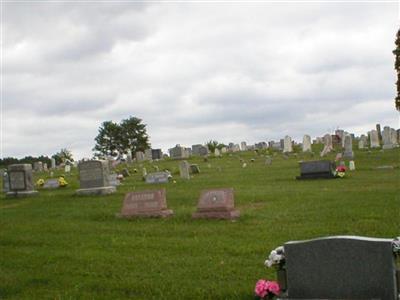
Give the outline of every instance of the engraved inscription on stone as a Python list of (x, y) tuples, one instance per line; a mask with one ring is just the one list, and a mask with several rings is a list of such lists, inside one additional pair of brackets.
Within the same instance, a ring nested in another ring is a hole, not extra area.
[(233, 199), (233, 191), (230, 189), (221, 189), (219, 190), (210, 190), (203, 192), (200, 198), (198, 206), (198, 210), (229, 210), (234, 208)]
[(104, 182), (103, 173), (102, 163), (98, 161), (87, 161), (89, 162), (84, 162), (79, 165), (80, 184), (81, 188), (89, 188), (102, 187), (104, 186)]
[(25, 173), (22, 171), (13, 171), (12, 173), (11, 171), (9, 175), (10, 179), (10, 189), (13, 190), (24, 190), (26, 189), (25, 178)]
[(121, 215), (126, 217), (133, 216), (160, 216), (164, 215), (167, 216), (173, 213), (171, 210), (167, 210), (166, 197), (166, 192), (164, 188), (160, 190), (152, 190), (136, 192), (131, 192), (125, 195)]

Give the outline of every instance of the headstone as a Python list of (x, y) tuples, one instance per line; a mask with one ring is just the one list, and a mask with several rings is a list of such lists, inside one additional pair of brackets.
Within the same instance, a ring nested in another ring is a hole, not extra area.
[(332, 236), (334, 237), (319, 238), (314, 240), (289, 242), (284, 245), (286, 277), (286, 282), (280, 286), (286, 286), (286, 292), (289, 299), (368, 299), (397, 300), (399, 291), (396, 281), (396, 264), (392, 248), (392, 239), (371, 238), (352, 236)]
[(217, 148), (215, 148), (214, 153), (215, 157), (220, 157), (220, 150)]
[(265, 162), (266, 165), (271, 165), (272, 163), (272, 158), (269, 156), (267, 156)]
[(47, 180), (46, 180), (43, 186), (44, 189), (56, 189), (60, 187), (58, 179), (49, 179)]
[(126, 168), (125, 168), (121, 170), (121, 173), (124, 177), (125, 178), (130, 176), (130, 173), (128, 169)]
[(77, 195), (102, 195), (114, 193), (116, 190), (115, 186), (111, 186), (109, 182), (109, 168), (107, 160), (89, 160), (87, 161), (81, 161), (78, 166), (79, 172), (80, 190), (79, 188), (76, 192)]
[(308, 179), (331, 178), (335, 178), (334, 172), (335, 172), (336, 167), (335, 163), (332, 162), (328, 160), (321, 160), (319, 161), (314, 161), (300, 162), (300, 176), (296, 177), (298, 179)]
[(324, 145), (324, 147), (320, 155), (322, 157), (326, 156), (329, 153), (333, 150), (332, 141), (332, 136), (330, 134), (326, 134), (323, 139)]
[(10, 191), (9, 181), (9, 177), (7, 172), (5, 170), (3, 173), (2, 184), (3, 182), (3, 193), (6, 193)]
[(142, 171), (142, 178), (145, 179), (146, 179), (147, 173), (146, 167), (145, 169), (143, 166)]
[(365, 135), (361, 135), (359, 139), (358, 146), (359, 149), (362, 150), (367, 148), (368, 146), (368, 140), (366, 136)]
[(31, 164), (13, 164), (8, 167), (9, 190), (6, 194), (7, 197), (32, 196), (36, 195), (38, 192), (34, 188), (32, 169)]
[(344, 145), (344, 149), (343, 158), (346, 159), (353, 159), (354, 157), (354, 153), (352, 149), (352, 139), (350, 135), (345, 135), (344, 141), (345, 141)]
[(187, 148), (183, 147), (178, 144), (173, 148), (169, 149), (169, 151), (171, 159), (182, 159), (189, 158), (190, 154), (189, 150)]
[(190, 172), (193, 174), (198, 174), (200, 173), (200, 169), (198, 165), (196, 164), (191, 164), (190, 167)]
[(118, 178), (118, 174), (114, 173), (110, 174), (109, 175), (109, 184), (110, 186), (114, 186), (115, 187), (120, 185), (121, 184), (119, 179)]
[(195, 144), (197, 145), (192, 145), (192, 154), (194, 155), (198, 155), (203, 156), (208, 155), (208, 149), (207, 147), (200, 144)]
[(285, 136), (284, 141), (283, 151), (284, 153), (288, 153), (293, 152), (292, 144), (292, 140), (290, 136)]
[(69, 165), (65, 165), (64, 170), (65, 173), (70, 173), (71, 169), (71, 166)]
[(309, 135), (305, 135), (303, 136), (302, 151), (305, 152), (310, 152), (312, 151), (311, 146), (311, 137)]
[[(341, 147), (344, 147), (344, 138), (345, 134), (344, 130), (338, 129), (335, 132), (335, 134), (339, 139)], [(334, 143), (333, 140), (332, 142)]]
[(379, 144), (382, 140), (382, 135), (381, 126), (380, 124), (376, 124), (376, 129), (378, 136), (378, 142)]
[(355, 169), (355, 163), (352, 159), (349, 163), (349, 169), (350, 171), (354, 171)]
[(394, 148), (394, 144), (392, 144), (391, 132), (391, 128), (387, 126), (385, 126), (382, 135), (382, 140), (383, 144), (382, 149), (390, 149)]
[(47, 172), (48, 171), (48, 167), (47, 163), (43, 163), (43, 171)]
[(135, 153), (135, 157), (137, 162), (141, 162), (145, 160), (145, 156), (143, 152), (142, 151), (138, 151)]
[(190, 168), (190, 164), (186, 161), (181, 161), (179, 164), (180, 177), (183, 179), (190, 179), (189, 168)]
[(379, 148), (380, 146), (379, 138), (378, 133), (376, 130), (371, 130), (370, 133), (370, 147), (373, 148)]
[(244, 140), (242, 143), (241, 141), (241, 151), (247, 151), (248, 149), (247, 148), (247, 144)]
[(227, 147), (222, 147), (221, 150), (222, 155), (223, 154), (227, 153)]
[(126, 160), (127, 164), (132, 164), (133, 160), (132, 156), (132, 152), (129, 150), (126, 155)]
[(154, 160), (158, 160), (162, 159), (163, 156), (162, 151), (161, 149), (152, 149), (152, 159)]
[(56, 162), (55, 158), (51, 158), (51, 169), (56, 169)]
[(34, 162), (34, 171), (37, 172), (42, 172), (43, 170), (43, 163), (40, 161), (36, 162)]
[(197, 212), (193, 213), (192, 218), (196, 219), (200, 218), (213, 219), (234, 219), (240, 217), (240, 212), (234, 209), (234, 192), (232, 188), (226, 188), (224, 189), (218, 189), (206, 190), (202, 192), (197, 205)]
[(120, 216), (125, 218), (140, 217), (168, 217), (173, 215), (173, 211), (168, 209), (167, 210), (166, 193), (166, 189), (161, 189), (159, 190), (149, 190), (137, 192), (131, 192), (126, 194), (123, 203), (123, 205)]
[(151, 173), (147, 174), (145, 179), (147, 184), (149, 184), (168, 183), (169, 181), (170, 174), (167, 172), (154, 172), (156, 173)]
[(391, 143), (395, 146), (393, 147), (397, 147), (399, 143), (398, 144), (398, 140), (397, 131), (395, 129), (391, 128), (390, 131), (391, 135), (390, 133), (391, 137)]
[(338, 161), (342, 159), (343, 157), (342, 153), (337, 153), (335, 159), (335, 161)]
[(147, 160), (152, 160), (152, 149), (146, 149), (144, 153), (146, 161)]

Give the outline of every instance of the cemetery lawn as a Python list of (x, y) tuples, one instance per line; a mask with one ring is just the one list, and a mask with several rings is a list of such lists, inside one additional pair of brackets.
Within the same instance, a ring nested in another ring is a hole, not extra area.
[[(313, 160), (309, 154), (284, 159), (281, 154), (274, 155), (272, 165), (266, 165), (264, 156), (249, 152), (226, 154), (221, 158), (211, 158), (205, 163), (202, 158), (190, 158), (189, 162), (198, 164), (202, 172), (188, 181), (179, 178), (178, 161), (169, 160), (143, 164), (150, 173), (154, 165), (171, 170), (176, 183), (146, 185), (141, 179), (141, 169), (136, 163), (129, 167), (131, 174), (112, 196), (75, 196), (74, 192), (78, 187), (77, 170), (66, 176), (68, 187), (56, 190), (39, 190), (39, 196), (30, 198), (8, 199), (0, 197), (0, 299), (250, 299), (254, 299), (253, 292), (256, 281), (261, 278), (276, 279), (274, 270), (265, 268), (263, 263), (270, 251), (290, 240), (300, 240), (332, 235), (355, 235), (392, 238), (400, 235), (400, 149), (382, 151), (355, 151), (356, 171), (348, 172), (344, 179), (299, 181), (294, 179), (299, 173), (298, 160)], [(166, 187), (168, 207), (174, 210), (175, 216), (169, 219), (119, 219), (114, 216), (120, 212), (125, 192)], [(235, 204), (242, 216), (236, 221), (192, 220), (191, 215), (195, 210), (202, 189), (232, 187), (235, 191)], [(47, 173), (35, 174), (35, 180), (50, 177)], [(394, 166), (390, 169), (376, 169), (377, 166)], [(241, 157), (248, 164), (242, 169)], [(328, 158), (335, 158), (333, 152)]]

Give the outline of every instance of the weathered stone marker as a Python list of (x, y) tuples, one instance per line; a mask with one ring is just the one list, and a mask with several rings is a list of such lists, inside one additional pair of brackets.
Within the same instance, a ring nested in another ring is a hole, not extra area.
[(92, 160), (80, 162), (78, 166), (79, 170), (80, 188), (76, 192), (76, 194), (81, 195), (102, 195), (114, 193), (116, 190), (115, 186), (111, 186), (109, 182), (109, 166), (107, 160)]
[(305, 241), (288, 242), (284, 246), (286, 273), (287, 299), (367, 299), (398, 300), (399, 288), (396, 281), (396, 265), (392, 248), (392, 239), (371, 238), (351, 236), (334, 236)]
[(157, 172), (153, 173), (150, 173), (146, 175), (145, 179), (146, 183), (152, 184), (163, 183), (168, 183), (170, 174), (167, 172)]
[(8, 197), (33, 196), (39, 193), (34, 189), (34, 187), (32, 170), (32, 166), (29, 164), (13, 164), (8, 167), (9, 190), (6, 194), (7, 198)]
[(60, 187), (58, 179), (49, 179), (47, 180), (46, 180), (43, 186), (44, 189), (56, 189)]
[(149, 190), (137, 192), (131, 192), (126, 194), (123, 202), (123, 206), (121, 212), (120, 217), (130, 218), (135, 217), (168, 217), (173, 215), (173, 211), (168, 209), (167, 210), (166, 193), (166, 189), (161, 189), (159, 190)]
[(183, 179), (189, 180), (190, 178), (190, 165), (187, 161), (183, 160), (185, 161), (181, 161), (179, 164), (180, 177)]
[(193, 213), (192, 218), (196, 219), (200, 218), (213, 219), (234, 219), (240, 217), (240, 212), (234, 209), (234, 192), (232, 188), (225, 188), (223, 189), (218, 189), (206, 190), (202, 192), (197, 205), (197, 212)]

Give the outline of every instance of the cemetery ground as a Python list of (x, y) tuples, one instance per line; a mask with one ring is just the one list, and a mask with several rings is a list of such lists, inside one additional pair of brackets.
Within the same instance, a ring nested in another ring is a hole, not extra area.
[[(2, 196), (0, 203), (0, 299), (254, 299), (253, 291), (256, 281), (261, 278), (276, 279), (275, 270), (265, 268), (263, 263), (270, 251), (290, 240), (302, 240), (331, 235), (353, 235), (392, 238), (400, 235), (400, 149), (387, 150), (355, 151), (356, 170), (347, 172), (343, 179), (294, 180), (299, 174), (298, 161), (320, 159), (318, 155), (303, 154), (291, 155), (286, 159), (278, 152), (271, 165), (266, 165), (264, 151), (259, 155), (251, 151), (225, 154), (220, 158), (210, 157), (206, 163), (199, 157), (190, 158), (188, 162), (198, 164), (202, 172), (185, 181), (179, 177), (178, 161), (169, 160), (141, 163), (150, 173), (157, 165), (161, 171), (166, 168), (172, 172), (174, 183), (150, 185), (141, 180), (141, 168), (138, 163), (128, 166), (131, 174), (117, 189), (117, 193), (106, 196), (75, 196), (74, 192), (79, 186), (76, 169), (66, 176), (69, 186), (55, 190), (39, 190), (39, 196), (29, 198), (7, 199)], [(174, 210), (175, 216), (165, 219), (120, 219), (115, 216), (121, 209), (125, 192), (166, 188), (168, 208)], [(237, 221), (217, 220), (192, 220), (191, 215), (195, 210), (202, 189), (232, 187), (235, 192), (235, 207), (242, 213)], [(48, 173), (35, 173), (35, 180), (49, 177)], [(328, 158), (333, 160), (336, 153), (329, 153)], [(241, 159), (245, 161), (248, 166), (243, 169)], [(390, 168), (376, 169), (380, 166), (394, 166)], [(55, 177), (63, 172), (55, 171)]]

